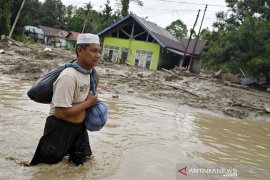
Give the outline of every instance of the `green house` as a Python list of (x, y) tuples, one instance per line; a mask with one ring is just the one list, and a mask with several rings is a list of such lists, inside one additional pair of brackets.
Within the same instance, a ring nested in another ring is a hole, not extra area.
[(76, 47), (76, 44), (77, 38), (80, 33), (72, 31), (71, 31), (66, 35), (65, 39), (66, 37), (66, 46), (68, 49), (72, 49)]
[(182, 39), (178, 39), (172, 35), (166, 30), (153, 23), (141, 18), (134, 14), (131, 14), (109, 26), (98, 33), (101, 39), (102, 45), (102, 57), (109, 59), (113, 62), (133, 65), (150, 69), (155, 70), (163, 68), (170, 69), (180, 65), (185, 66), (190, 64), (191, 70), (198, 71), (200, 70), (200, 63), (198, 62), (202, 47), (205, 45), (206, 41), (198, 40), (198, 45), (193, 56), (194, 60), (191, 64), (188, 60), (192, 51), (192, 46), (188, 47), (186, 53), (185, 57), (183, 60), (185, 50), (187, 46), (187, 41)]

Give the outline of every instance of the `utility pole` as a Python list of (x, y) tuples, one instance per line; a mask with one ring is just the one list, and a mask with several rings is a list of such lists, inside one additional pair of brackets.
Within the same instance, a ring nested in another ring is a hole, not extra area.
[(208, 4), (207, 6), (206, 4), (205, 8), (201, 23), (198, 34), (197, 35), (195, 44), (193, 50), (190, 60), (188, 68), (189, 72), (190, 71), (192, 64), (194, 55), (198, 40), (199, 40), (200, 33), (203, 21), (204, 21), (204, 19)]
[(195, 22), (192, 29), (191, 28), (190, 36), (188, 40), (188, 43), (186, 48), (185, 49), (184, 55), (180, 64), (180, 67), (182, 67), (184, 61), (186, 56), (188, 47), (189, 47), (190, 41), (192, 37), (192, 35), (194, 31), (194, 29), (197, 23), (198, 17), (199, 19), (200, 10), (199, 8), (198, 12)]
[(13, 24), (12, 28), (8, 37), (9, 38), (11, 38), (14, 30), (17, 22), (19, 18), (21, 11), (25, 3), (25, 0), (23, 0), (23, 1), (20, 8), (15, 20)]

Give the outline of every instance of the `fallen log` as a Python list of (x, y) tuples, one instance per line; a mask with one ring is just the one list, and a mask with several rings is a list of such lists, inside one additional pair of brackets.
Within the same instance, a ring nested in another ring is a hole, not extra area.
[(224, 84), (229, 86), (232, 87), (239, 88), (247, 90), (249, 90), (251, 89), (247, 86), (242, 85), (238, 84), (236, 84), (228, 82), (224, 82)]
[(200, 98), (200, 96), (196, 94), (182, 88), (178, 86), (168, 84), (164, 84), (164, 85), (177, 89), (179, 89), (185, 92)]
[(242, 107), (255, 110), (260, 111), (266, 111), (264, 109), (256, 107), (246, 105), (236, 101), (237, 100), (232, 99), (233, 102), (235, 102), (231, 105), (235, 106)]
[(163, 71), (167, 72), (176, 76), (182, 79), (183, 78), (176, 73), (166, 69), (162, 68)]

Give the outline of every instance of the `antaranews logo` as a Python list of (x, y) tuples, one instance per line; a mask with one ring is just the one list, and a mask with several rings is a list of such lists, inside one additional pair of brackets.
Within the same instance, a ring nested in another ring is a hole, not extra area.
[(201, 178), (212, 177), (219, 178), (224, 177), (222, 178), (231, 177), (237, 177), (237, 169), (234, 168), (216, 167), (218, 165), (212, 164), (177, 164), (176, 167), (177, 172), (176, 175), (176, 179), (182, 179), (197, 178)]
[(187, 172), (186, 174), (187, 170), (187, 166), (185, 166), (185, 167), (179, 170), (178, 171), (178, 172), (183, 174), (183, 175), (187, 176)]

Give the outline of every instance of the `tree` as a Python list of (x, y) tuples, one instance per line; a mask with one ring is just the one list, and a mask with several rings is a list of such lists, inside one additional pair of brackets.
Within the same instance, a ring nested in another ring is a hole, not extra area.
[(98, 12), (89, 8), (87, 8), (87, 4), (85, 7), (77, 9), (74, 14), (69, 20), (67, 24), (67, 28), (70, 30), (81, 32), (83, 28), (84, 23), (85, 25), (84, 32), (87, 32), (96, 33), (100, 31), (104, 28), (111, 24), (115, 21), (120, 17), (119, 14), (115, 13), (112, 9), (110, 5), (110, 1), (108, 0), (107, 1), (102, 12)]
[[(23, 32), (23, 28), (25, 25), (29, 25), (36, 26), (40, 25), (40, 18), (41, 2), (38, 1), (40, 0), (27, 0), (23, 8), (14, 32), (16, 34), (20, 34)], [(20, 1), (13, 1), (12, 15), (11, 19), (11, 23), (12, 25), (20, 8), (21, 4), (23, 0), (18, 0)]]
[(82, 34), (84, 32), (85, 26), (88, 20), (90, 12), (91, 12), (92, 6), (90, 2), (86, 4), (86, 9), (84, 13), (85, 13), (84, 17), (85, 16), (84, 26), (83, 24)]
[(68, 20), (67, 25), (67, 29), (71, 31), (74, 31), (81, 32), (83, 28), (84, 20), (83, 16), (82, 16), (78, 13), (77, 13), (74, 15)]
[(233, 13), (233, 15), (237, 15), (238, 19), (242, 19), (247, 16), (260, 18), (266, 20), (270, 20), (270, 8), (269, 10), (270, 5), (269, 0), (246, 0), (242, 1), (234, 0), (226, 0), (227, 6), (232, 9), (231, 10)]
[(68, 20), (67, 25), (67, 29), (70, 30), (79, 32), (90, 33), (88, 32), (95, 33), (96, 31), (96, 29), (100, 20), (100, 18), (97, 11), (92, 9), (92, 7), (91, 3), (87, 3), (84, 7), (77, 8), (73, 16)]
[(111, 18), (113, 10), (112, 12), (112, 9), (110, 5), (110, 1), (108, 0), (107, 1), (105, 5), (105, 7), (102, 11), (102, 15), (104, 16), (105, 20), (109, 20)]
[[(18, 38), (22, 40), (21, 36), (20, 36), (23, 32), (23, 27), (27, 25), (34, 26), (44, 25), (45, 26), (53, 27), (65, 30), (72, 31), (82, 32), (83, 28), (85, 33), (87, 32), (96, 33), (120, 18), (120, 12), (114, 12), (110, 5), (110, 1), (108, 0), (107, 1), (102, 11), (98, 12), (92, 9), (91, 3), (88, 3), (83, 7), (78, 8), (75, 6), (70, 5), (66, 7), (61, 0), (44, 0), (43, 3), (38, 0), (26, 0), (23, 8), (14, 32)], [(23, 0), (0, 0), (0, 33), (8, 35), (9, 33), (11, 24), (13, 23), (19, 10)]]
[(166, 27), (166, 31), (167, 30), (173, 35), (176, 37), (186, 37), (188, 32), (187, 27), (184, 23), (184, 22), (179, 19), (175, 21), (174, 21), (168, 26)]
[(11, 15), (12, 0), (0, 0), (0, 28), (1, 26), (0, 31), (0, 35), (5, 34), (3, 35), (8, 35), (10, 30), (10, 20), (12, 13)]
[(69, 30), (72, 30), (72, 28), (70, 29), (69, 25), (70, 26), (69, 22), (70, 23), (72, 18), (75, 14), (76, 10), (77, 7), (75, 6), (69, 5), (64, 9), (66, 9), (66, 13), (64, 17), (64, 23), (65, 21), (64, 29)]
[(55, 27), (59, 28), (63, 28), (64, 27), (66, 22), (64, 22), (66, 13), (66, 9), (61, 0), (45, 0), (41, 8), (41, 18), (40, 23), (45, 26)]
[(230, 0), (226, 0), (231, 13), (227, 13), (221, 12), (217, 14), (217, 21), (212, 25), (217, 29), (206, 36), (208, 36), (208, 45), (205, 50), (206, 50), (202, 57), (202, 62), (203, 66), (217, 70), (218, 69), (239, 73), (241, 68), (248, 74), (257, 77), (263, 74), (270, 81), (270, 68), (269, 64), (270, 60), (270, 25), (269, 12), (270, 4), (265, 0), (248, 0), (242, 1)]
[(208, 40), (210, 38), (211, 34), (211, 33), (208, 27), (207, 28), (202, 30), (200, 33), (200, 38), (203, 39)]
[(129, 14), (128, 10), (129, 12), (129, 8), (130, 2), (134, 2), (138, 4), (139, 6), (143, 6), (143, 2), (140, 0), (120, 0), (120, 4), (119, 4), (121, 8), (121, 13), (122, 17), (126, 16)]
[(110, 1), (108, 0), (107, 1), (104, 8), (98, 15), (100, 18), (98, 18), (99, 20), (99, 22), (96, 22), (97, 32), (103, 29), (111, 24), (120, 18), (120, 15), (114, 12), (113, 11), (112, 7), (110, 5)]

